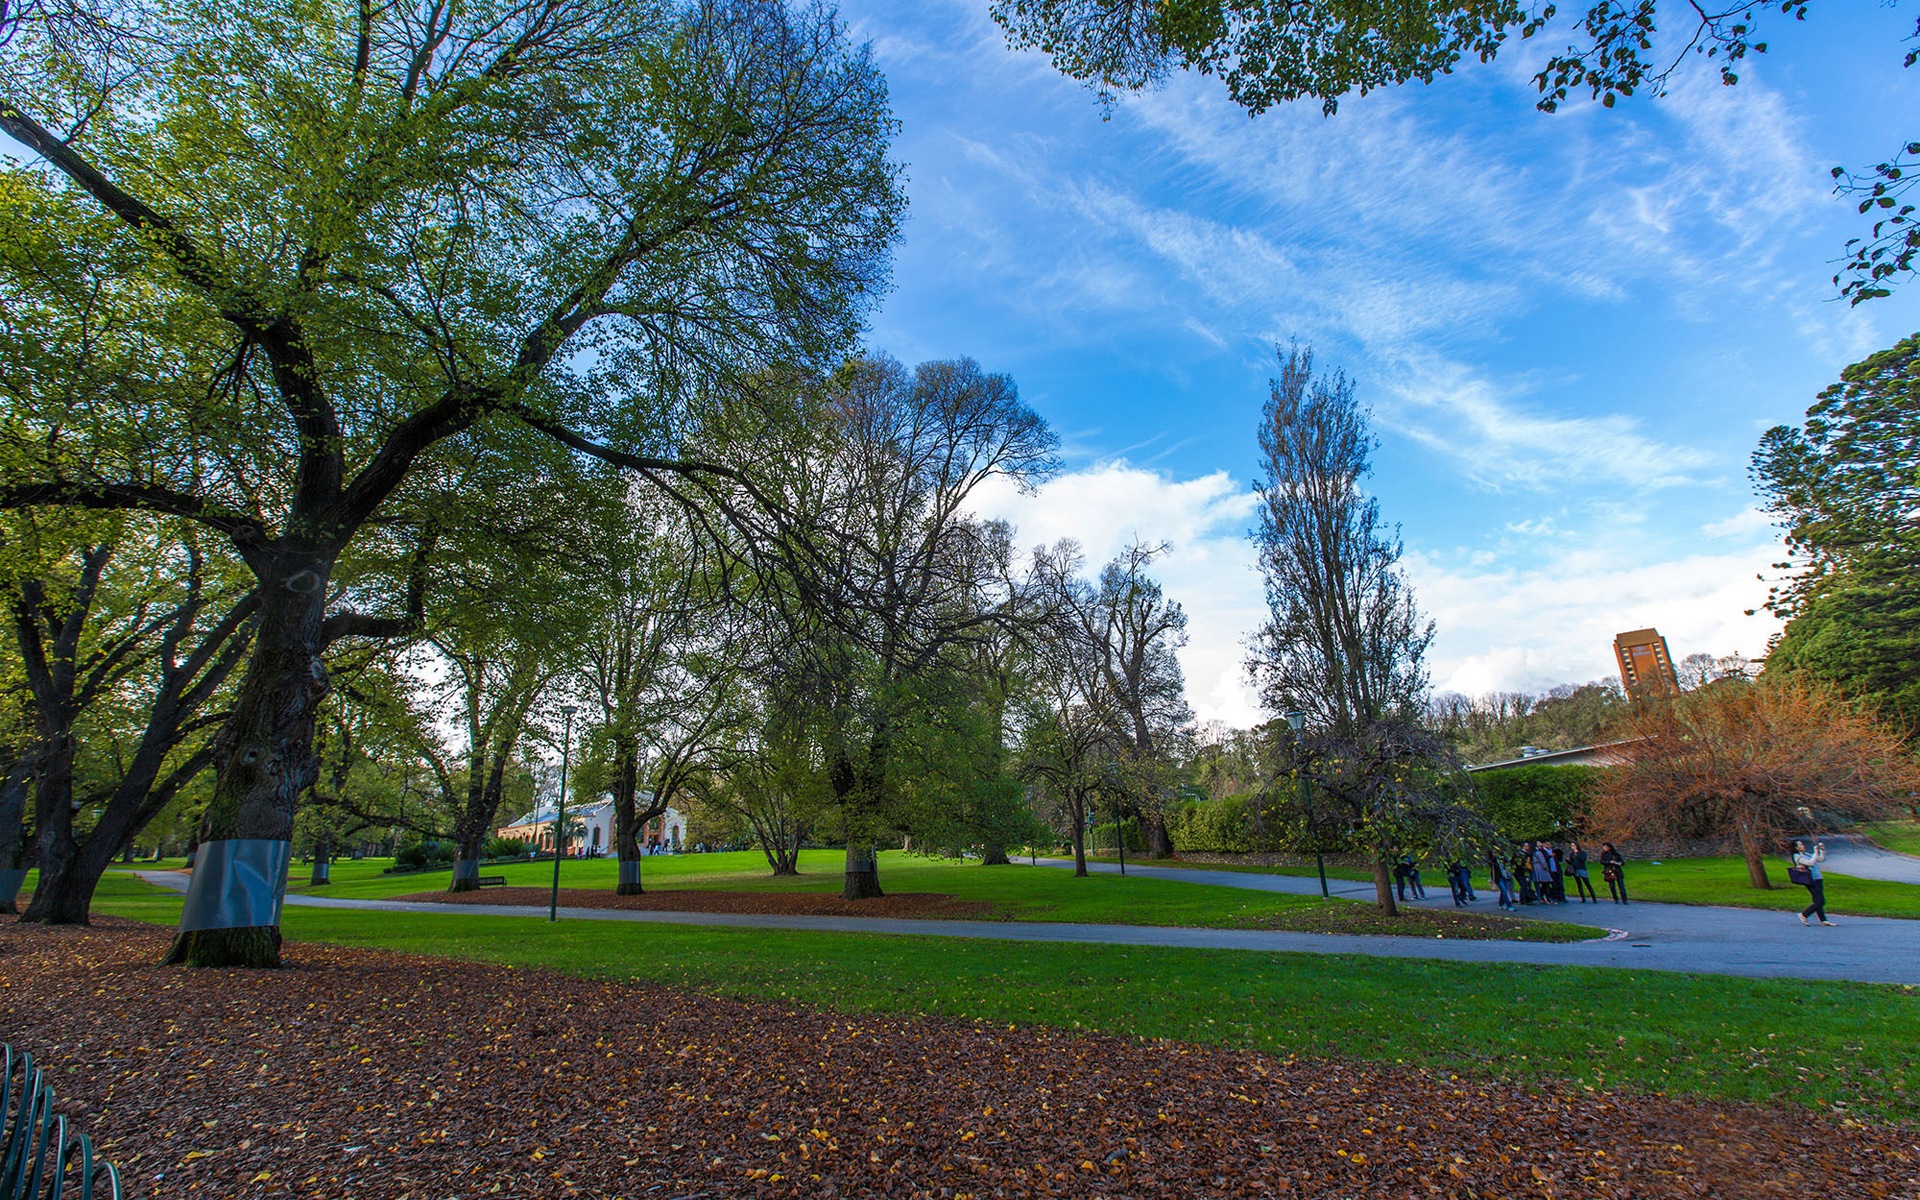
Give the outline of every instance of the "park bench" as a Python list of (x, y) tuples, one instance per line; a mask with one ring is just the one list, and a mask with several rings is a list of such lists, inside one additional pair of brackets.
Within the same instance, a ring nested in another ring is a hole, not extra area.
[(90, 1138), (82, 1132), (69, 1132), (65, 1115), (55, 1112), (53, 1092), (29, 1054), (16, 1052), (11, 1045), (4, 1045), (4, 1077), (0, 1079), (0, 1200), (94, 1200), (120, 1200), (121, 1192), (117, 1169), (103, 1159), (97, 1159)]
[(507, 880), (505, 876), (496, 875), (492, 876), (477, 876), (477, 886), (482, 888), (491, 887), (503, 887), (507, 885)]

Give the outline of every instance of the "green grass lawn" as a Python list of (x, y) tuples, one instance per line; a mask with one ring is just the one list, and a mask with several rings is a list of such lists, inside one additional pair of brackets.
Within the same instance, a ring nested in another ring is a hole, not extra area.
[(1910, 855), (1920, 856), (1920, 821), (1908, 820), (1882, 822), (1865, 826), (1863, 830), (1874, 842), (1886, 849)]
[[(1920, 1121), (1920, 992), (1895, 986), (1357, 957), (993, 942), (901, 937), (488, 917), (456, 913), (401, 914), (287, 908), (284, 929), (289, 937), (668, 985), (722, 996), (808, 1004), (849, 1012), (925, 1013), (960, 1020), (1037, 1025), (1240, 1047), (1280, 1055), (1333, 1056), (1531, 1082), (1553, 1081), (1753, 1101), (1846, 1107), (1853, 1115)], [(180, 901), (121, 874), (103, 881), (97, 910), (162, 923), (177, 921)]]
[[(1769, 876), (1775, 887), (1765, 891), (1750, 887), (1745, 861), (1736, 857), (1663, 860), (1659, 863), (1630, 861), (1626, 866), (1625, 879), (1630, 899), (1684, 904), (1719, 905), (1795, 912), (1807, 905), (1807, 890), (1787, 883), (1785, 862), (1776, 859), (1768, 861)], [(1828, 912), (1841, 914), (1920, 919), (1920, 886), (1877, 880), (1870, 880), (1824, 872)], [(1606, 885), (1595, 878), (1594, 886), (1604, 898)]]
[[(1137, 876), (1096, 875), (1077, 880), (1069, 871), (1020, 863), (985, 868), (976, 862), (919, 856), (892, 851), (881, 854), (881, 882), (889, 893), (935, 893), (993, 906), (994, 916), (1009, 920), (1288, 930), (1309, 932), (1494, 937), (1533, 941), (1572, 941), (1604, 936), (1595, 926), (1416, 910), (1385, 918), (1358, 901), (1237, 890)], [(649, 889), (838, 893), (842, 885), (843, 852), (830, 850), (803, 851), (800, 876), (774, 878), (759, 852), (655, 856), (644, 859), (643, 876)], [(306, 883), (311, 873), (296, 864), (289, 890), (345, 898), (381, 898), (445, 889), (450, 870), (394, 876), (381, 875), (387, 859), (337, 862), (330, 884), (315, 888)], [(612, 890), (618, 877), (615, 860), (570, 860), (562, 864), (561, 887)], [(482, 873), (505, 876), (509, 886), (549, 887), (554, 865), (549, 861), (488, 866)]]

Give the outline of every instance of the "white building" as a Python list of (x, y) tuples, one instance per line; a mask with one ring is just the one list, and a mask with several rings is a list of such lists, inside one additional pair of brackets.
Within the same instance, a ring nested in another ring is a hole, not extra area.
[[(596, 857), (615, 853), (616, 812), (612, 798), (603, 797), (567, 808), (568, 854)], [(495, 830), (498, 837), (522, 841), (543, 852), (551, 852), (554, 844), (553, 828), (554, 808), (547, 804)], [(653, 843), (676, 851), (686, 845), (686, 819), (676, 809), (669, 807), (664, 814), (649, 821), (643, 827), (640, 838), (643, 849)], [(641, 792), (636, 799), (637, 806), (643, 808), (653, 804), (652, 792)]]

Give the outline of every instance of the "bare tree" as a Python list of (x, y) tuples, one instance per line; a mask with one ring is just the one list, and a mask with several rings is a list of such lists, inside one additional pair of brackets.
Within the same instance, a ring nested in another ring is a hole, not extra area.
[(1096, 587), (1063, 589), (1064, 613), (1076, 624), (1076, 637), (1088, 650), (1080, 665), (1089, 673), (1082, 690), (1087, 703), (1107, 726), (1116, 755), (1114, 764), (1143, 820), (1148, 853), (1155, 858), (1173, 854), (1163, 818), (1174, 793), (1175, 760), (1193, 721), (1177, 652), (1186, 642), (1187, 617), (1179, 603), (1168, 599), (1148, 568), (1168, 547), (1134, 543), (1103, 568)]

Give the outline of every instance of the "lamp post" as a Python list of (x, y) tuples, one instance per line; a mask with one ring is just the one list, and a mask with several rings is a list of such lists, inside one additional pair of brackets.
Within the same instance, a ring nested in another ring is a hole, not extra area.
[(570, 759), (570, 738), (571, 720), (576, 710), (574, 705), (562, 705), (561, 709), (564, 721), (563, 742), (563, 764), (553, 825), (555, 852), (553, 881), (550, 899), (550, 922), (557, 922), (557, 902), (559, 887), (561, 862), (564, 852), (564, 808)]
[(1295, 767), (1299, 782), (1299, 789), (1306, 809), (1308, 828), (1313, 845), (1322, 896), (1328, 899), (1329, 893), (1322, 852), (1320, 846), (1314, 812), (1312, 792), (1306, 773), (1302, 767), (1298, 750), (1299, 740), (1305, 726), (1307, 715), (1304, 711), (1297, 710), (1286, 713), (1285, 717), (1294, 735), (1296, 748)]

